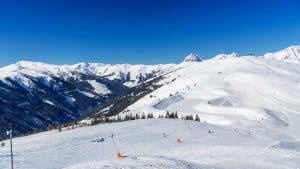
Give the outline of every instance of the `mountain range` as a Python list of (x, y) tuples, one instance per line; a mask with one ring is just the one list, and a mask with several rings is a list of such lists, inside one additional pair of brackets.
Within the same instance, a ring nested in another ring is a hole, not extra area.
[(292, 46), (277, 52), (269, 53), (262, 56), (241, 56), (236, 53), (218, 55), (210, 59), (203, 60), (196, 54), (192, 53), (185, 57), (183, 62), (177, 64), (145, 65), (86, 63), (81, 63), (73, 65), (51, 65), (46, 63), (22, 61), (0, 68), (0, 136), (4, 137), (5, 130), (13, 127), (15, 136), (39, 130), (46, 130), (49, 124), (56, 126), (60, 124), (88, 117), (125, 115), (129, 113), (141, 113), (152, 112), (157, 116), (168, 111), (178, 111), (179, 115), (197, 114), (208, 123), (222, 125), (235, 123), (248, 124), (243, 122), (271, 117), (273, 125), (293, 126), (289, 129), (294, 132), (300, 126), (290, 119), (299, 118), (300, 104), (300, 46)]

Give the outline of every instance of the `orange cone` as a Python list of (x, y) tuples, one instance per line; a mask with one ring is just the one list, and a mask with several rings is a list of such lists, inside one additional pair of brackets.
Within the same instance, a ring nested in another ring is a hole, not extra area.
[(117, 159), (121, 159), (122, 157), (121, 153), (119, 151), (117, 154)]
[(180, 138), (178, 138), (177, 141), (178, 144), (182, 143), (181, 142)]

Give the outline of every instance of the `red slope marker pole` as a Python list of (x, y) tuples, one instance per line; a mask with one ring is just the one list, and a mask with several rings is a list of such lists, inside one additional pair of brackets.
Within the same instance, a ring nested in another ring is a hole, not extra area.
[(117, 159), (121, 159), (122, 158), (122, 154), (121, 154), (117, 145), (113, 138), (113, 134), (112, 133), (111, 137), (115, 147), (117, 151)]

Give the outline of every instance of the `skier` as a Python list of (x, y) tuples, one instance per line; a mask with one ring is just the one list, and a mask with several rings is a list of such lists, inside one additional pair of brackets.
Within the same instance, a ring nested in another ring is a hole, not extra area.
[(165, 139), (167, 135), (164, 133), (163, 132), (163, 136)]

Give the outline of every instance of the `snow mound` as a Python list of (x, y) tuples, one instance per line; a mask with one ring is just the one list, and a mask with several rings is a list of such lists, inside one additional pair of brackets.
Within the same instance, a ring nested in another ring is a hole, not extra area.
[(217, 55), (212, 59), (220, 60), (227, 59), (231, 59), (235, 58), (240, 57), (240, 55), (234, 52), (230, 54), (221, 54)]
[(300, 46), (291, 46), (287, 48), (276, 52), (274, 53), (266, 53), (263, 57), (263, 58), (275, 60), (279, 60), (291, 63), (300, 63)]
[(199, 62), (203, 60), (198, 56), (198, 55), (194, 53), (189, 53), (191, 54), (187, 55), (183, 61), (184, 62)]

